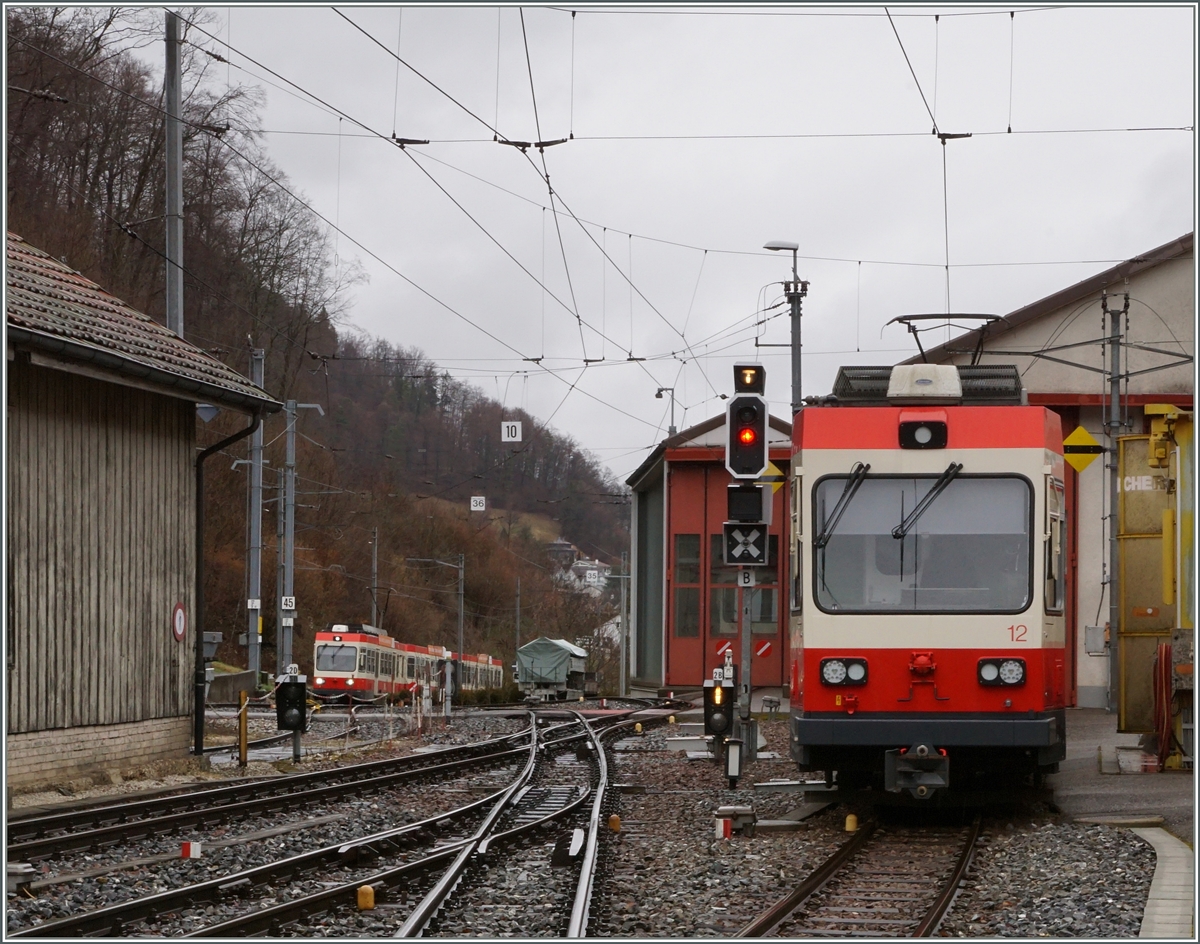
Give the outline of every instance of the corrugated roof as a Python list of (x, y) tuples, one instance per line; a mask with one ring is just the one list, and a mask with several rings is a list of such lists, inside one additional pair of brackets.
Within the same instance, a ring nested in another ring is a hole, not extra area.
[(6, 246), (6, 319), (9, 343), (21, 347), (27, 346), (66, 360), (82, 362), (96, 368), (171, 389), (199, 401), (218, 403), (238, 410), (276, 412), (282, 405), (239, 373), (109, 293), (68, 266), (9, 231)]

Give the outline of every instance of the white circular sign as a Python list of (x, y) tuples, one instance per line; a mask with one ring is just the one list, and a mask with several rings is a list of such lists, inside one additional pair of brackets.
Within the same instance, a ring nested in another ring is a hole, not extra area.
[(172, 631), (176, 641), (181, 642), (185, 639), (187, 624), (186, 612), (182, 603), (176, 603), (172, 615)]

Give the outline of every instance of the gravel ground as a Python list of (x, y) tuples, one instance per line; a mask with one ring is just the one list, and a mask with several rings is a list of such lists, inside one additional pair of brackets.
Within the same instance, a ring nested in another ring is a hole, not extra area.
[[(780, 818), (800, 803), (797, 794), (765, 794), (752, 790), (754, 780), (796, 779), (796, 770), (786, 758), (786, 721), (763, 722), (768, 748), (784, 759), (754, 764), (733, 791), (711, 761), (689, 761), (684, 753), (666, 750), (666, 737), (674, 732), (668, 725), (626, 737), (610, 755), (610, 784), (643, 785), (646, 793), (610, 791), (609, 807), (622, 818), (619, 833), (605, 832), (590, 937), (730, 937), (759, 912), (783, 896), (845, 840), (845, 813), (870, 814), (867, 806), (835, 805), (803, 821), (797, 830), (713, 839), (714, 811), (721, 805), (753, 805), (760, 819)], [(1036, 803), (1009, 816), (996, 812), (985, 819), (985, 833), (965, 884), (942, 924), (939, 934), (952, 937), (1128, 937), (1137, 935), (1155, 863), (1153, 849), (1125, 829), (1071, 823)], [(366, 835), (381, 805), (418, 819), (430, 798), (411, 794), (390, 804), (373, 797), (335, 810), (307, 811), (305, 815), (352, 813), (357, 829), (341, 819), (282, 836), (231, 846), (219, 860), (178, 860), (46, 888), (33, 900), (8, 896), (10, 931), (76, 907), (94, 907), (133, 895), (133, 884), (171, 886), (262, 861), (313, 846), (305, 836)], [(558, 884), (515, 862), (491, 866), (495, 900), (482, 893), (468, 896), (454, 931), (473, 936), (558, 937)], [(523, 719), (467, 715), (421, 740), (397, 739), (386, 752), (379, 746), (344, 757), (333, 751), (303, 764), (303, 770), (410, 751), (418, 746), (478, 741), (489, 733), (524, 728)], [(399, 917), (376, 912), (327, 921), (311, 935), (388, 936)], [(534, 888), (547, 894), (520, 913), (503, 901), (505, 891)], [(165, 934), (212, 921), (213, 916), (197, 911), (180, 927), (158, 929)], [(147, 783), (128, 781), (96, 792), (145, 789)], [(290, 764), (263, 765), (244, 772), (232, 766), (233, 775), (290, 768)], [(267, 890), (263, 906), (290, 892)], [(239, 836), (252, 828), (246, 824), (237, 826)]]
[[(861, 820), (870, 809), (843, 805), (831, 807), (804, 821), (797, 831), (713, 840), (713, 812), (718, 805), (754, 805), (760, 819), (778, 817), (799, 803), (795, 794), (755, 794), (747, 781), (798, 777), (790, 762), (764, 762), (749, 768), (737, 791), (730, 791), (712, 762), (687, 760), (684, 753), (663, 751), (670, 728), (659, 728), (636, 740), (639, 751), (614, 754), (614, 782), (657, 786), (663, 793), (620, 793), (613, 799), (622, 819), (621, 832), (605, 843), (603, 901), (596, 907), (591, 934), (602, 937), (728, 937), (788, 891), (846, 839), (844, 816), (854, 810)], [(986, 831), (966, 884), (943, 921), (939, 934), (956, 937), (1136, 937), (1155, 864), (1154, 850), (1126, 829), (1074, 824), (1036, 804), (1007, 818), (999, 813), (985, 819)], [(768, 748), (786, 757), (786, 722), (763, 722)]]
[(939, 930), (943, 936), (1049, 937), (1137, 937), (1156, 859), (1152, 848), (1126, 829), (1068, 823), (1035, 822), (994, 826), (977, 852), (967, 887), (961, 892)]
[[(7, 896), (6, 926), (10, 932), (34, 924), (191, 883), (218, 877), (306, 851), (344, 842), (431, 816), (464, 804), (485, 789), (496, 789), (511, 780), (517, 766), (484, 768), (436, 785), (406, 785), (369, 797), (327, 802), (291, 813), (257, 817), (184, 836), (153, 837), (128, 848), (115, 846), (98, 853), (70, 855), (42, 864), (38, 887), (27, 893)], [(480, 717), (460, 719), (435, 735), (439, 744), (470, 743), (496, 733), (522, 729), (524, 722), (513, 719)], [(432, 740), (428, 738), (386, 752), (376, 750), (302, 766), (307, 770), (405, 753)], [(149, 783), (134, 780), (82, 792), (98, 796), (146, 789)], [(199, 840), (205, 845), (202, 859), (178, 859), (181, 839)], [(203, 915), (231, 916), (255, 901), (203, 910)], [(200, 914), (188, 913), (182, 926), (159, 929), (168, 934), (195, 926)], [(168, 786), (182, 786), (193, 781), (177, 775)], [(280, 773), (274, 766), (264, 765), (273, 775)], [(277, 830), (288, 823), (291, 828), (281, 834)], [(293, 894), (295, 883), (281, 894)], [(61, 802), (61, 794), (49, 795)]]

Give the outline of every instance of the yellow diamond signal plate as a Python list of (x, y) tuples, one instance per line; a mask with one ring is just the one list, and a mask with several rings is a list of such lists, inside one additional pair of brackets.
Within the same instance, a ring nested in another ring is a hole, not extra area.
[(767, 468), (764, 473), (755, 483), (763, 485), (770, 484), (773, 494), (781, 488), (786, 478), (783, 472), (772, 462), (768, 462)]
[(1064, 460), (1080, 473), (1099, 456), (1104, 452), (1104, 448), (1084, 427), (1079, 426), (1063, 440)]

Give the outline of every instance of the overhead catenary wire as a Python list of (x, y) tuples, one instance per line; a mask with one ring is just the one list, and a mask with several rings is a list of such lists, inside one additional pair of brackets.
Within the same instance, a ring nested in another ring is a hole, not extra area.
[[(599, 249), (600, 248), (595, 239), (562, 198), (562, 196), (555, 191), (551, 185), (548, 171), (546, 167), (544, 148), (539, 147), (539, 151), (542, 161), (542, 165), (541, 176), (543, 177), (550, 192), (551, 204), (553, 209), (553, 202), (556, 197), (568, 213), (576, 222), (580, 227), (581, 230), (594, 245)], [(535, 126), (540, 141), (542, 137), (536, 103), (536, 95), (534, 90), (532, 70), (527, 37), (525, 29), (523, 14), (523, 9), (521, 13), (522, 34), (524, 39), (527, 64), (529, 73), (531, 92), (533, 99), (535, 122)], [(661, 312), (646, 297), (633, 283), (631, 277), (625, 273), (621, 273), (629, 283), (632, 290), (636, 291), (641, 298), (646, 302), (654, 313), (669, 326), (673, 330), (679, 333), (686, 346), (688, 341)], [(447, 93), (442, 92), (452, 101), (477, 120), (493, 131), (494, 134), (499, 135), (497, 129), (489, 125), (477, 115), (468, 109)], [(372, 39), (375, 44), (386, 51), (386, 47), (383, 47), (381, 43), (360, 26), (356, 24), (335, 8), (332, 8), (341, 16), (353, 25), (362, 33)], [(533, 164), (532, 158), (527, 154), (527, 146), (519, 148), (522, 154), (530, 164), (536, 171), (536, 165)], [(715, 392), (715, 388), (705, 373), (702, 365), (696, 364), (705, 380)], [(574, 289), (570, 282), (569, 268), (567, 271), (567, 276), (569, 285), (571, 289), (572, 301), (575, 302)], [(565, 248), (563, 248), (564, 268), (567, 268), (565, 253)], [(577, 303), (574, 308), (577, 319), (579, 318)], [(554, 220), (557, 229), (559, 222), (556, 213)], [(561, 230), (559, 234), (560, 248), (562, 245)], [(436, 88), (438, 87), (430, 80), (424, 79)], [(585, 346), (584, 360), (586, 361), (586, 348)], [(412, 67), (405, 63), (406, 67), (412, 69)], [(582, 343), (582, 324), (581, 327), (581, 341)], [(369, 130), (364, 127), (360, 124), (365, 130)]]
[[(399, 270), (351, 235), (337, 227), (325, 216), (228, 142), (218, 137), (217, 140), (290, 197), (300, 206), (307, 210), (331, 228), (335, 228), (358, 248), (433, 302), (524, 360), (529, 360), (521, 351), (468, 317)], [(571, 383), (547, 371), (549, 375), (568, 384), (568, 394), (576, 389), (585, 396), (640, 423), (653, 426), (647, 421), (576, 386), (578, 381)], [(278, 77), (308, 95), (313, 95), (284, 77), (272, 72)], [(200, 32), (214, 39), (206, 30), (181, 17)], [(362, 128), (368, 127), (352, 117), (336, 111)], [(237, 53), (250, 61), (255, 61), (243, 53)], [(269, 68), (257, 62), (260, 68)], [(311, 96), (317, 101), (321, 101), (317, 96)], [(322, 102), (327, 107), (332, 107), (328, 103)], [(385, 140), (387, 136), (377, 135)]]
[[(583, 361), (588, 362), (586, 344), (583, 334), (583, 324), (580, 316), (557, 213), (553, 216), (565, 275), (571, 297), (572, 307), (579, 330)], [(529, 46), (525, 24), (523, 8), (518, 8), (528, 74), (537, 140), (544, 141), (541, 130)], [(548, 191), (552, 209), (556, 193), (550, 183), (550, 177), (546, 163), (544, 148), (538, 147), (542, 165), (542, 172)]]
[[(693, 7), (681, 8), (666, 7), (652, 8), (648, 4), (634, 7), (618, 6), (614, 9), (603, 9), (595, 7), (569, 7), (551, 6), (546, 9), (567, 13), (581, 12), (587, 15), (712, 16), (735, 17), (811, 17), (838, 18), (876, 18), (882, 15), (874, 12), (850, 12), (843, 10), (774, 10), (727, 8), (718, 10), (698, 9)], [(1003, 15), (1008, 9), (997, 9), (943, 13), (939, 15), (949, 17), (969, 17)], [(1017, 12), (1028, 13), (1047, 12), (1071, 8), (1064, 6), (1044, 6), (1038, 7), (1020, 8)], [(926, 18), (936, 15), (931, 13), (898, 13), (894, 15), (901, 18)]]
[[(502, 245), (457, 199), (452, 196), (449, 192), (420, 162), (407, 147), (401, 147), (400, 149), (430, 180), (441, 191), (500, 249), (528, 276), (541, 284), (543, 291), (547, 293), (566, 310), (575, 316), (580, 327), (581, 341), (582, 343), (582, 329), (585, 325), (589, 330), (596, 331), (595, 327), (582, 319), (579, 315), (577, 308), (569, 307), (545, 286), (544, 279), (539, 280)], [(260, 68), (266, 70), (281, 81), (286, 83), (303, 95), (309, 98), (334, 114), (351, 122), (370, 134), (371, 137), (391, 143), (386, 135), (371, 128), (367, 125), (347, 113), (325, 101), (311, 92), (265, 65), (258, 62), (241, 51), (237, 51), (238, 55), (253, 63)], [(211, 38), (215, 38), (201, 27), (195, 26), (198, 31), (207, 35)], [(554, 214), (556, 229), (558, 226), (558, 215), (557, 210), (554, 210)], [(364, 249), (366, 251), (379, 261), (379, 257)], [(340, 229), (335, 222), (335, 232), (340, 232)], [(559, 234), (560, 246), (562, 246), (561, 231)], [(586, 360), (586, 346), (584, 349), (584, 360)], [(566, 266), (565, 253), (564, 248), (564, 267)], [(543, 328), (543, 348), (544, 346), (544, 326)], [(570, 280), (569, 269), (567, 274), (569, 282)], [(551, 199), (553, 200), (553, 191), (551, 191)], [(547, 184), (549, 183), (547, 174)], [(328, 219), (324, 221), (328, 224)], [(572, 300), (574, 303), (574, 298), (572, 295)], [(655, 378), (650, 378), (656, 382)], [(533, 360), (531, 357), (526, 359)], [(493, 335), (493, 339), (497, 339)]]

